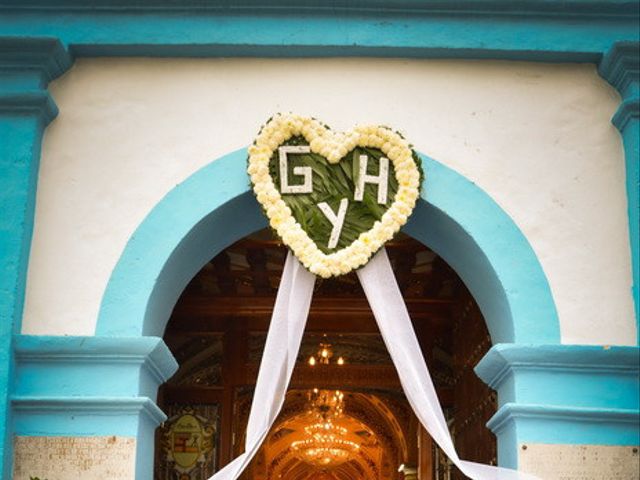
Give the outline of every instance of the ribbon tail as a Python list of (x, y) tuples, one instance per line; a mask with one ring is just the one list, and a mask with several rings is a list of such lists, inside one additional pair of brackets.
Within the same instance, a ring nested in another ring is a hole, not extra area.
[(212, 476), (208, 480), (236, 480), (251, 461), (266, 438), (284, 403), (287, 390), (296, 361), (308, 315), (316, 277), (305, 269), (289, 251), (285, 264), (274, 308), (259, 372), (249, 417), (245, 448), (245, 452)]
[(474, 480), (541, 480), (534, 476), (504, 468), (485, 465), (461, 460), (457, 453), (452, 439), (430, 375), (411, 322), (406, 306), (389, 261), (386, 251), (383, 247), (366, 266), (357, 271), (358, 275), (379, 327), (383, 338), (398, 373), (403, 389), (414, 412), (423, 426), (451, 460), (464, 474)]

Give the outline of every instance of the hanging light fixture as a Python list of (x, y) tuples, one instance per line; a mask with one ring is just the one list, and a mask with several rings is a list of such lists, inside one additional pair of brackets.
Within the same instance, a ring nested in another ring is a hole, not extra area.
[(324, 430), (322, 427), (322, 433), (315, 433), (303, 440), (297, 441), (292, 443), (292, 449), (298, 453), (298, 457), (305, 462), (321, 468), (332, 468), (342, 464), (349, 460), (352, 455), (358, 452), (360, 445), (352, 441), (347, 439), (342, 435), (334, 433), (332, 428)]
[(313, 390), (309, 391), (307, 395), (310, 415), (314, 417), (321, 422), (327, 422), (335, 420), (343, 415), (343, 409), (344, 393), (339, 390), (331, 391), (314, 388)]
[[(323, 335), (323, 340), (319, 344), (317, 352), (315, 356), (311, 354), (307, 362), (312, 368), (318, 364), (325, 365), (330, 365), (334, 356), (333, 348), (331, 344), (327, 340), (327, 334)], [(339, 356), (335, 363), (340, 366), (342, 366), (346, 363), (344, 357)]]
[(321, 468), (332, 468), (345, 462), (360, 449), (360, 445), (347, 438), (348, 431), (345, 427), (338, 425), (337, 421), (343, 416), (344, 400), (344, 393), (338, 390), (334, 391), (320, 390), (316, 388), (308, 392), (309, 408), (309, 414), (313, 422), (305, 428), (305, 438), (292, 443), (291, 447), (300, 459), (308, 463)]

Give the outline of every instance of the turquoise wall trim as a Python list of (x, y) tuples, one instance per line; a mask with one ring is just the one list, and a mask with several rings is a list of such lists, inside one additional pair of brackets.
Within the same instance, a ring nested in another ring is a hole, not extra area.
[(536, 15), (553, 13), (558, 17), (597, 16), (637, 14), (639, 9), (636, 1), (624, 0), (458, 0), (453, 7), (448, 0), (333, 0), (329, 6), (324, 0), (238, 0), (232, 2), (203, 2), (199, 0), (137, 0), (134, 5), (130, 0), (94, 0), (89, 4), (84, 0), (3, 0), (2, 6), (9, 9), (13, 8), (24, 11), (58, 11), (63, 9), (81, 12), (109, 11), (122, 12), (173, 11), (245, 13), (257, 12), (263, 14), (270, 12), (274, 14), (305, 12), (309, 15), (323, 13), (343, 14), (348, 13), (375, 13), (379, 14), (410, 13), (417, 15), (451, 12), (463, 15), (472, 12), (479, 14), (523, 14)]
[(626, 173), (626, 187), (628, 202), (629, 228), (632, 265), (632, 294), (634, 298), (638, 341), (640, 346), (640, 42), (617, 42), (609, 50), (603, 58), (599, 66), (599, 72), (606, 79), (618, 90), (622, 98), (622, 103), (611, 121), (621, 133), (625, 151)]
[(70, 58), (57, 39), (17, 39), (0, 37), (0, 472), (8, 479), (11, 468), (11, 411), (9, 400), (14, 372), (12, 335), (20, 331), (30, 245), (33, 226), (33, 216), (41, 140), (44, 128), (55, 116), (58, 110), (45, 89), (48, 82), (63, 72), (70, 64)]
[(503, 406), (487, 425), (496, 434), (498, 446), (498, 461), (500, 465), (512, 468), (518, 468), (518, 450), (524, 444), (536, 443), (549, 444), (639, 446), (638, 429), (638, 410), (609, 409), (565, 408), (546, 405), (524, 405), (508, 403)]
[[(139, 432), (141, 416), (148, 416), (154, 423), (154, 428), (167, 418), (153, 401), (147, 398), (99, 397), (77, 398), (60, 396), (52, 397), (23, 397), (13, 396), (12, 403), (15, 418), (13, 428), (15, 435), (24, 436), (106, 436), (111, 435), (137, 437)], [(153, 457), (153, 450), (149, 455)]]
[(397, 5), (392, 1), (378, 1), (373, 6), (363, 2), (298, 2), (294, 7), (293, 2), (223, 2), (188, 2), (178, 4), (174, 1), (120, 2), (102, 2), (83, 7), (79, 1), (5, 1), (0, 14), (0, 35), (56, 36), (78, 56), (118, 55), (173, 56), (340, 56), (487, 58), (528, 60), (597, 62), (602, 54), (616, 41), (637, 39), (637, 5), (627, 1), (555, 0), (480, 0), (460, 2), (428, 1), (406, 1)]
[(640, 445), (640, 383), (640, 349), (636, 347), (611, 347), (564, 345), (529, 345), (497, 344), (489, 351), (475, 369), (479, 377), (498, 393), (499, 409), (487, 425), (497, 436), (500, 442), (500, 465), (516, 467), (518, 446), (523, 443), (626, 445)]
[[(177, 370), (177, 364), (171, 353), (161, 338), (148, 336), (128, 338), (53, 336), (36, 336), (16, 335), (15, 340), (15, 356), (18, 367), (15, 378), (14, 395), (21, 397), (53, 397), (61, 395), (74, 396), (88, 395), (109, 397), (118, 396), (143, 396), (155, 399), (157, 385), (166, 381)], [(101, 382), (87, 382), (87, 378), (99, 378)]]
[(172, 376), (177, 369), (177, 363), (162, 339), (155, 337), (60, 337), (15, 335), (16, 372), (14, 392), (11, 399), (13, 410), (13, 431), (15, 435), (38, 436), (95, 436), (116, 435), (136, 438), (137, 444), (136, 478), (152, 478), (154, 451), (154, 429), (167, 418), (155, 403), (158, 387)]
[[(110, 278), (101, 306), (96, 331), (97, 335), (162, 335), (174, 304), (188, 282), (206, 262), (228, 245), (265, 225), (265, 220), (249, 189), (249, 181), (246, 171), (246, 150), (242, 149), (215, 161), (200, 170), (172, 190), (150, 213), (132, 236)], [(441, 164), (421, 155), (426, 174), (425, 193), (406, 229), (408, 233), (432, 248), (454, 267), (470, 289), (484, 313), (493, 339), (497, 342), (555, 343), (560, 341), (558, 318), (547, 280), (531, 247), (510, 217), (477, 186)]]

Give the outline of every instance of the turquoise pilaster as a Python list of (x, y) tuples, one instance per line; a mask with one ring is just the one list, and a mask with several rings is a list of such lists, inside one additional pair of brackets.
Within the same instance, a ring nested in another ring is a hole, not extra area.
[(66, 70), (71, 64), (70, 56), (58, 41), (53, 39), (15, 38), (0, 37), (0, 283), (0, 470), (4, 473), (3, 478), (9, 478), (11, 466), (11, 427), (12, 423), (9, 399), (14, 371), (12, 335), (20, 330), (24, 298), (28, 256), (32, 234), (35, 196), (42, 135), (45, 127), (57, 114), (56, 106), (46, 90), (48, 82)]
[(639, 411), (640, 400), (639, 371), (640, 353), (638, 347), (613, 347), (570, 345), (533, 345), (497, 344), (488, 352), (475, 369), (479, 377), (498, 393), (499, 409), (487, 425), (497, 436), (500, 465), (517, 468), (519, 447), (527, 443), (562, 444), (625, 445), (636, 446), (640, 443)]
[(154, 441), (155, 428), (167, 418), (155, 402), (158, 387), (169, 379), (177, 369), (177, 363), (162, 339), (157, 337), (65, 337), (16, 335), (15, 340), (15, 383), (12, 398), (14, 434), (28, 436), (116, 436), (136, 438), (136, 479), (149, 479), (153, 477)]
[(621, 96), (621, 105), (611, 121), (621, 133), (624, 145), (626, 169), (626, 188), (628, 200), (629, 229), (633, 279), (632, 292), (635, 304), (636, 321), (638, 336), (638, 341), (640, 345), (640, 294), (639, 290), (640, 278), (640, 122), (639, 118), (640, 104), (640, 42), (636, 41), (616, 42), (604, 56), (599, 66), (599, 73), (617, 89)]

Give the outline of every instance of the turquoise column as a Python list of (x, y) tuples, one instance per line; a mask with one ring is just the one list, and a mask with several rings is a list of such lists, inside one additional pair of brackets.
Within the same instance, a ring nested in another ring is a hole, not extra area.
[(640, 299), (639, 294), (640, 272), (640, 125), (639, 117), (640, 103), (640, 83), (639, 79), (640, 63), (640, 41), (616, 42), (604, 56), (599, 66), (599, 71), (602, 76), (617, 89), (621, 96), (622, 102), (612, 121), (621, 133), (624, 145), (626, 168), (626, 185), (628, 200), (628, 207), (633, 279), (632, 290), (635, 304), (636, 322), (638, 329), (638, 341), (640, 345), (640, 316), (639, 311)]
[(13, 432), (14, 436), (60, 437), (96, 437), (115, 436), (135, 439), (135, 478), (144, 480), (153, 478), (154, 446), (154, 435), (156, 427), (167, 418), (155, 402), (158, 387), (174, 374), (178, 365), (162, 338), (149, 336), (125, 337), (108, 337), (36, 336), (14, 335), (15, 372), (12, 398)]
[(13, 334), (20, 331), (24, 300), (26, 275), (33, 224), (35, 196), (42, 135), (46, 126), (56, 116), (57, 108), (46, 90), (47, 83), (65, 71), (72, 63), (69, 54), (59, 41), (53, 39), (0, 37), (0, 286), (0, 468), (3, 473), (2, 478), (10, 478), (12, 458), (12, 423), (10, 401), (14, 371)]
[(497, 436), (499, 465), (517, 468), (520, 450), (528, 444), (549, 444), (637, 446), (640, 441), (639, 415), (640, 399), (639, 371), (640, 359), (638, 347), (617, 347), (570, 345), (536, 345), (496, 344), (474, 368), (479, 377), (498, 393), (499, 405), (498, 411), (486, 424)]

